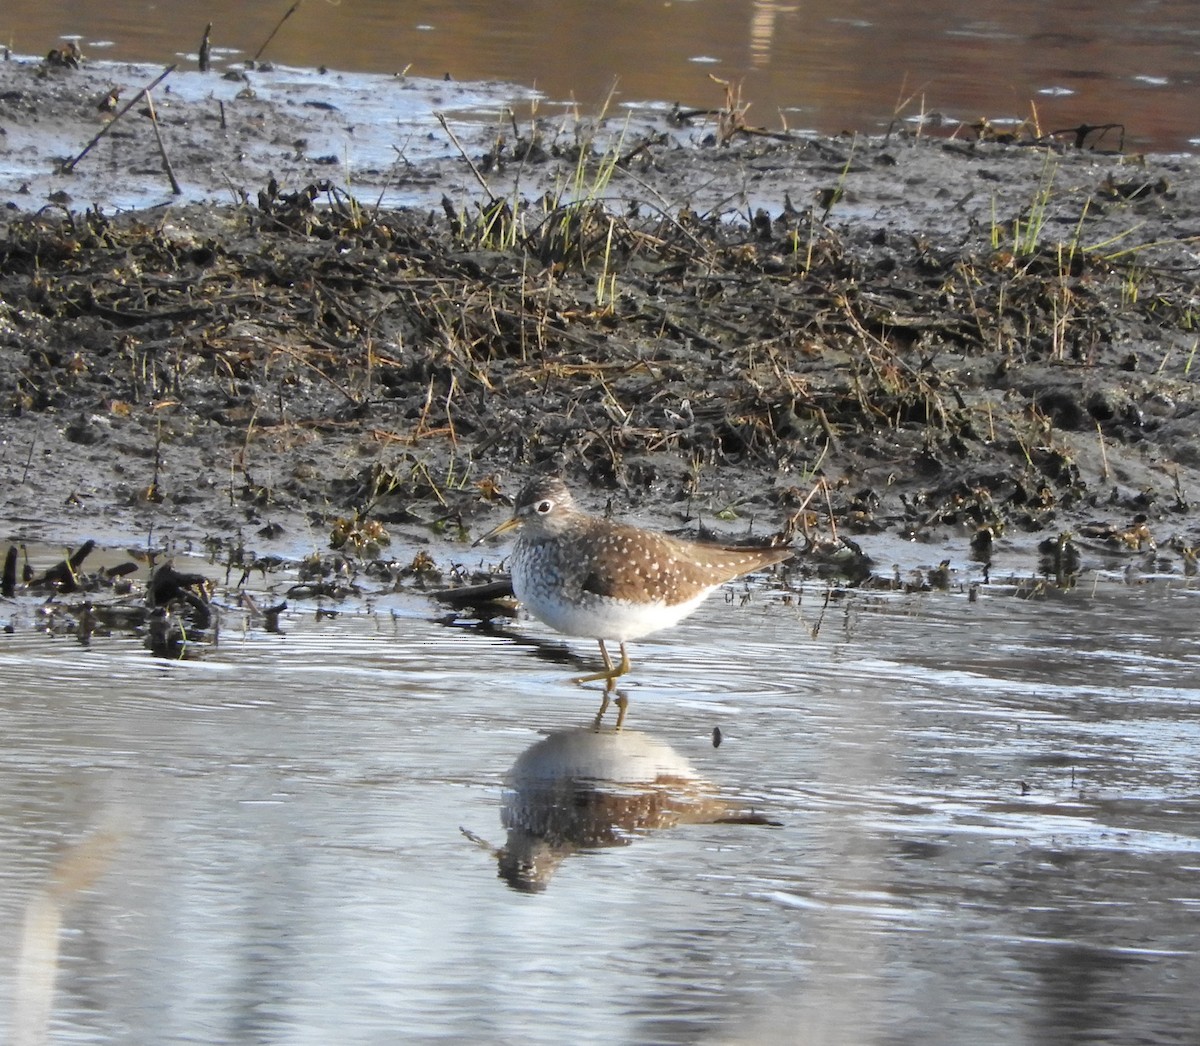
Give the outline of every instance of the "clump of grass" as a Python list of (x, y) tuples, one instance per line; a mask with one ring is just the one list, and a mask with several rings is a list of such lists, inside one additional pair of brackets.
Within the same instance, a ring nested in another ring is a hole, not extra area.
[[(1010, 249), (1017, 258), (1027, 258), (1039, 252), (1043, 245), (1042, 239), (1052, 195), (1057, 167), (1051, 155), (1047, 154), (1035, 193), (1026, 212), (1014, 219), (1009, 226)], [(997, 219), (993, 202), (991, 233), (992, 250), (999, 251), (1005, 243), (1005, 225)]]
[[(599, 148), (601, 134), (613, 96), (611, 90), (598, 115), (590, 120), (575, 119), (577, 139), (570, 147), (557, 148), (558, 154), (575, 160), (567, 175), (533, 205), (521, 197), (519, 177), (509, 195), (502, 197), (495, 194), (483, 172), (470, 158), (442, 115), (437, 117), (488, 197), (478, 207), (478, 217), (467, 222), (460, 218), (447, 198), (442, 203), (452, 225), (467, 243), (481, 249), (505, 251), (523, 249), (545, 265), (575, 265), (584, 270), (600, 258), (604, 268), (597, 282), (597, 306), (611, 302), (615, 296), (615, 277), (610, 267), (617, 221), (604, 204), (610, 183), (622, 161), (628, 121), (617, 134)], [(502, 150), (499, 144), (493, 152), (498, 157)]]
[[(546, 216), (530, 238), (530, 249), (544, 264), (561, 263), (573, 260), (582, 268), (586, 268), (602, 244), (606, 273), (611, 256), (615, 220), (604, 205), (604, 198), (620, 163), (628, 121), (619, 133), (607, 146), (594, 163), (596, 132), (591, 133), (580, 142), (573, 172), (568, 181), (560, 182), (545, 201)], [(603, 112), (594, 127), (603, 122)]]

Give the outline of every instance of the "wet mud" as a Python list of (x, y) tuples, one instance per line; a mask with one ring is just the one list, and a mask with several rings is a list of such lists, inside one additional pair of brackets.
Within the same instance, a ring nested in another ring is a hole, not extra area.
[[(560, 469), (586, 502), (653, 526), (734, 536), (789, 528), (803, 554), (793, 569), (868, 584), (932, 587), (988, 580), (995, 555), (1027, 585), (1069, 586), (1085, 573), (1191, 575), (1200, 531), (1193, 505), (1200, 461), (1194, 381), (1200, 307), (1196, 286), (1200, 209), (1196, 158), (1123, 155), (1106, 134), (1038, 138), (1028, 127), (997, 137), (985, 123), (932, 136), (898, 128), (885, 138), (761, 135), (728, 98), (710, 113), (561, 114), (453, 124), (438, 116), (452, 88), (381, 81), (376, 89), (424, 93), (411, 126), (356, 125), (355, 101), (373, 93), (256, 70), (237, 83), (180, 72), (174, 94), (155, 93), (161, 148), (148, 113), (135, 105), (88, 155), (78, 153), (112, 116), (112, 82), (123, 107), (157, 71), (0, 63), (0, 161), (10, 171), (0, 210), (0, 405), (6, 540), (207, 548), (232, 564), (307, 563), (313, 585), (373, 569), (380, 584), (484, 582), (490, 565), (468, 547), (530, 473)], [(331, 129), (391, 159), (356, 163), (352, 180), (315, 139)], [(419, 138), (435, 144), (420, 158), (395, 144)], [(135, 209), (113, 201), (134, 186), (147, 196)], [(169, 193), (164, 151), (182, 192)]]

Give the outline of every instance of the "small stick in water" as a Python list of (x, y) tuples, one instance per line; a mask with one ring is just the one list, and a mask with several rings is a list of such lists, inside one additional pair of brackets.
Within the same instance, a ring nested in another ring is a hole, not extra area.
[(213, 23), (209, 22), (206, 27), (198, 53), (198, 63), (199, 71), (204, 72), (209, 72), (211, 51), (210, 36), (213, 27)]
[(254, 56), (253, 61), (256, 63), (271, 41), (285, 22), (300, 6), (301, 0), (297, 0), (283, 16), (277, 24)]

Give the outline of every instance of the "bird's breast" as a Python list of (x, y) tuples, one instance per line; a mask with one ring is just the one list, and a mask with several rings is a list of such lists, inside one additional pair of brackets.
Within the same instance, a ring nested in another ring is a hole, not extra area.
[(598, 579), (598, 566), (586, 552), (572, 552), (555, 540), (518, 540), (511, 559), (511, 569), (514, 594), (530, 613), (563, 634), (622, 641), (634, 639), (674, 624), (695, 610), (710, 589), (691, 594), (691, 598), (669, 601), (665, 593), (650, 587), (639, 592), (634, 584), (619, 585), (587, 584)]

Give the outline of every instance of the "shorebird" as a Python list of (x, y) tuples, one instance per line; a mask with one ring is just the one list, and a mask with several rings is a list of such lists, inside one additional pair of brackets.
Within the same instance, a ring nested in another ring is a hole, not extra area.
[[(715, 588), (742, 575), (792, 558), (792, 550), (784, 547), (733, 547), (687, 540), (591, 515), (579, 508), (565, 483), (557, 476), (543, 476), (530, 481), (516, 498), (513, 516), (477, 540), (476, 544), (516, 528), (521, 528), (511, 555), (512, 592), (531, 614), (560, 633), (597, 639), (605, 668), (601, 671), (576, 678), (575, 683), (605, 681), (605, 697), (596, 721), (602, 717), (618, 678), (631, 670), (626, 642), (674, 625), (692, 613)], [(621, 660), (614, 666), (605, 641), (618, 642)], [(618, 730), (623, 723), (628, 699), (618, 694)]]

